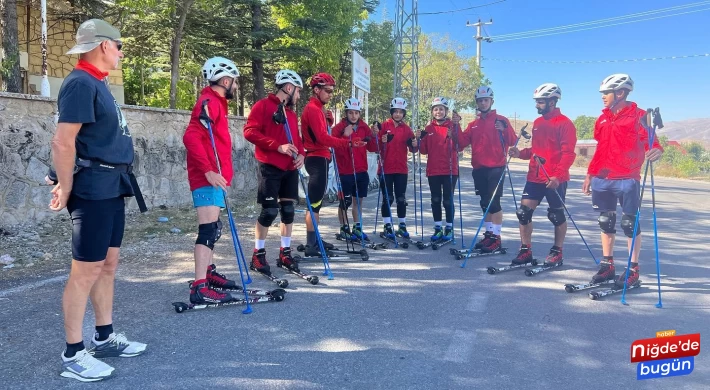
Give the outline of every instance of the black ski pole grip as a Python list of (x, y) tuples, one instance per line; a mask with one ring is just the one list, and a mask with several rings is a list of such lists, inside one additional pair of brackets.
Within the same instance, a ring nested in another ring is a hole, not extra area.
[(658, 129), (662, 129), (664, 127), (659, 108), (657, 106), (653, 112), (653, 123)]

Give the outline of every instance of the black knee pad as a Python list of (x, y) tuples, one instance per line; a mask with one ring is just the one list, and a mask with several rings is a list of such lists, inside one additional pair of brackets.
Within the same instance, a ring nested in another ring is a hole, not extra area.
[(615, 226), (616, 222), (616, 213), (608, 212), (602, 212), (598, 218), (599, 225), (601, 229), (604, 233), (611, 234), (615, 234), (616, 232)]
[(440, 197), (436, 197), (432, 196), (431, 199), (431, 203), (434, 204), (439, 204), (441, 203), (441, 199)]
[(198, 234), (196, 242), (196, 245), (203, 245), (207, 247), (211, 250), (213, 250), (215, 244), (221, 236), (222, 224), (219, 218), (217, 221), (212, 223), (200, 224), (198, 228)]
[(498, 197), (494, 197), (492, 202), (491, 203), (489, 211), (489, 214), (493, 214), (502, 211), (502, 208), (500, 204), (500, 198)]
[(352, 196), (350, 195), (346, 196), (344, 196), (342, 200), (341, 198), (339, 201), (339, 208), (342, 210), (347, 210), (352, 204)]
[(280, 208), (281, 220), (284, 224), (289, 224), (293, 223), (295, 216), (295, 209), (293, 201), (279, 201)]
[[(621, 220), (621, 226), (624, 231), (625, 235), (630, 238), (633, 238), (634, 227), (636, 219), (635, 216), (631, 216), (624, 213)], [(640, 228), (640, 224), (636, 229), (636, 234), (637, 236), (641, 233)]]
[(398, 206), (402, 206), (406, 207), (408, 204), (406, 198), (402, 196), (398, 197), (397, 196), (396, 201)]
[(532, 216), (534, 212), (534, 210), (527, 206), (523, 205), (521, 205), (521, 206), (517, 211), (516, 209), (516, 214), (519, 220), (521, 225), (526, 225), (530, 223), (532, 219)]
[(266, 207), (262, 204), (262, 209), (260, 214), (257, 220), (261, 226), (268, 227), (272, 224), (277, 217), (280, 210), (276, 207)]
[(452, 205), (451, 200), (450, 198), (446, 198), (444, 199), (443, 200), (443, 206), (448, 209)]
[(559, 226), (565, 223), (566, 221), (565, 213), (563, 208), (548, 208), (548, 218), (552, 223), (555, 227)]

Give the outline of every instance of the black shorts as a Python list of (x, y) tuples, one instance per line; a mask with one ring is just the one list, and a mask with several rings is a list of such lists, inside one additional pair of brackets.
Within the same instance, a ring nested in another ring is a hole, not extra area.
[(86, 262), (93, 262), (105, 260), (110, 247), (120, 248), (122, 241), (125, 224), (125, 201), (123, 197), (114, 198), (103, 200), (87, 200), (71, 195), (66, 206), (71, 218), (73, 227), (72, 232), (72, 251), (73, 259)]
[(308, 185), (308, 196), (312, 207), (319, 210), (327, 188), (329, 161), (327, 158), (318, 156), (305, 157), (304, 166), (309, 176)]
[(299, 179), (297, 170), (284, 171), (270, 164), (259, 163), (258, 171), (259, 185), (258, 183), (257, 203), (262, 204), (269, 203), (276, 204), (279, 199), (289, 199), (298, 200), (298, 191)]
[(564, 201), (566, 194), (567, 182), (561, 182), (556, 191), (560, 196), (555, 195), (555, 190), (551, 189), (548, 189), (546, 183), (536, 183), (527, 181), (524, 189), (522, 199), (532, 199), (538, 201), (538, 206), (544, 197), (546, 199), (550, 209), (563, 208), (563, 205), (560, 200)]
[(368, 189), (370, 181), (368, 172), (360, 172), (355, 174), (356, 178), (352, 175), (340, 175), (340, 179), (343, 193), (344, 196), (358, 196), (361, 198), (366, 198), (368, 194)]
[[(503, 185), (498, 185), (505, 170), (505, 167), (485, 167), (483, 168), (473, 169), (472, 172), (476, 194), (481, 196), (480, 205), (484, 213), (490, 202), (492, 208), (488, 211), (492, 214), (501, 211), (500, 200), (503, 193)], [(491, 204), (491, 199), (493, 196), (493, 201)], [(494, 195), (493, 190), (496, 190)]]

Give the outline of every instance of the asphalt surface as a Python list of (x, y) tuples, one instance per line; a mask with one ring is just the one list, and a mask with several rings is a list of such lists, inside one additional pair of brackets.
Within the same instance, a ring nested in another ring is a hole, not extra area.
[[(465, 270), (449, 253), (449, 247), (461, 248), (457, 218), (457, 242), (440, 250), (394, 249), (370, 252), (370, 261), (331, 261), (335, 280), (322, 279), (315, 287), (276, 268), (273, 273), (290, 281), (285, 301), (253, 305), (253, 314), (243, 315), (239, 306), (177, 314), (170, 302), (188, 300), (187, 282), (191, 277), (193, 237), (172, 252), (147, 263), (126, 265), (118, 270), (114, 324), (117, 330), (149, 345), (146, 353), (139, 357), (106, 360), (117, 368), (112, 379), (89, 385), (59, 376), (63, 336), (61, 305), (63, 277), (48, 273), (44, 286), (30, 284), (9, 290), (0, 285), (0, 389), (72, 388), (157, 389), (217, 388), (222, 389), (515, 389), (585, 388), (592, 389), (703, 389), (710, 383), (710, 359), (706, 348), (695, 359), (695, 371), (688, 376), (636, 381), (636, 363), (630, 363), (630, 345), (634, 340), (654, 337), (656, 331), (674, 329), (680, 334), (698, 332), (708, 337), (710, 306), (710, 270), (707, 237), (710, 218), (709, 183), (657, 178), (656, 187), (663, 309), (659, 309), (650, 202), (643, 203), (641, 228), (645, 235), (641, 263), (643, 288), (627, 292), (628, 307), (620, 303), (621, 293), (593, 302), (585, 292), (565, 293), (564, 283), (587, 283), (597, 268), (573, 226), (569, 225), (564, 267), (527, 278), (521, 269), (495, 275), (485, 273), (487, 265), (506, 266), (518, 250), (519, 241), (509, 184), (503, 202), (506, 213), (503, 235), (509, 254), (470, 259)], [(582, 171), (575, 170), (568, 192), (568, 207), (597, 258), (601, 256), (599, 230), (589, 197), (581, 194)], [(462, 184), (466, 244), (470, 242), (482, 215), (468, 169)], [(534, 217), (534, 256), (542, 261), (552, 243), (552, 229), (543, 204)], [(221, 271), (239, 279), (228, 232), (217, 245), (216, 263)], [(324, 208), (321, 229), (331, 238), (336, 231), (335, 205)], [(366, 231), (372, 232), (376, 194), (371, 194), (365, 206)], [(525, 178), (524, 165), (512, 164), (518, 202)], [(272, 228), (267, 249), (273, 267), (279, 230)], [(260, 275), (252, 274), (252, 288), (270, 289), (276, 286)], [(316, 261), (301, 264), (305, 272), (321, 275), (323, 264)], [(242, 244), (251, 252), (251, 224), (242, 227)], [(433, 224), (425, 192), (425, 234), (431, 234)], [(85, 323), (86, 344), (94, 326), (90, 304)], [(302, 224), (295, 229), (294, 248), (306, 235)], [(616, 262), (625, 262), (625, 248), (617, 244)], [(413, 199), (410, 194), (409, 225), (414, 234)]]

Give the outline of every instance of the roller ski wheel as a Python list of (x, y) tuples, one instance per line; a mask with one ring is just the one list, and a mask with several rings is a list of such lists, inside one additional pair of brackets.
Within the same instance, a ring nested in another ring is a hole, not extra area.
[[(288, 267), (280, 261), (277, 261), (277, 266), (292, 274), (297, 276), (313, 285), (317, 285), (319, 282), (318, 276), (305, 274), (300, 271), (293, 270)], [(297, 255), (293, 256), (295, 262), (295, 256), (299, 256)], [(286, 279), (281, 279), (284, 281)]]
[(305, 245), (303, 244), (299, 244), (296, 248), (298, 252), (304, 252), (305, 250)]
[(450, 254), (454, 256), (458, 255), (459, 254), (460, 254), (459, 250), (458, 250), (455, 248), (450, 248)]

